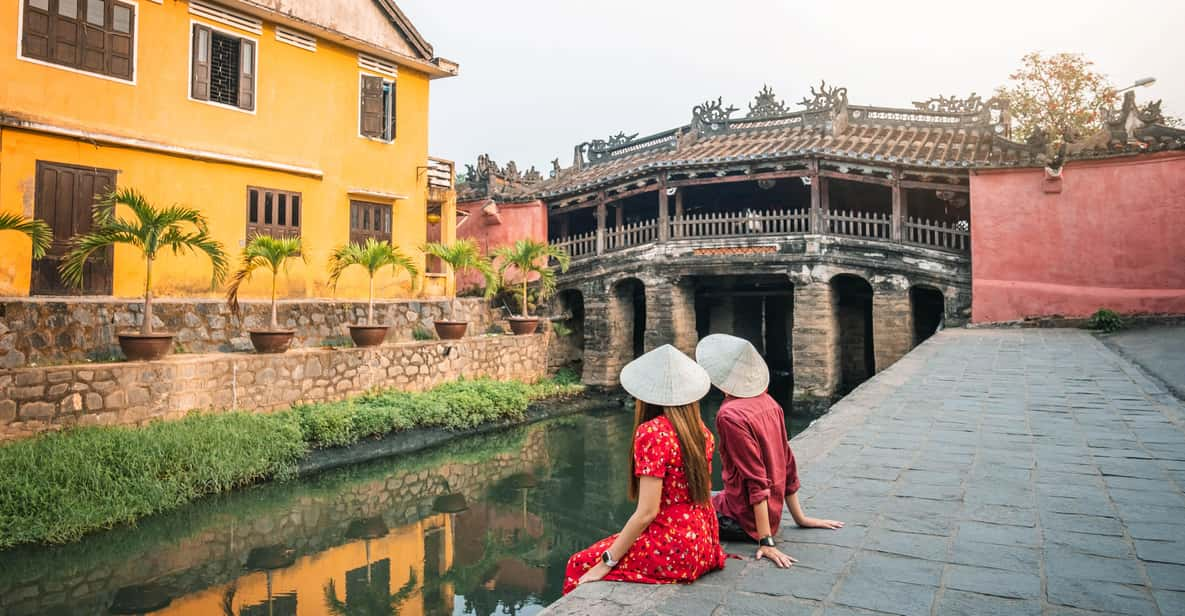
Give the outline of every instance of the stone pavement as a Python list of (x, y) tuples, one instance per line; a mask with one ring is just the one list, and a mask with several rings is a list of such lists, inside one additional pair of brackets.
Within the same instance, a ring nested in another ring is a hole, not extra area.
[(1185, 399), (1185, 325), (1160, 325), (1127, 330), (1102, 337), (1106, 345), (1116, 350), (1167, 385), (1180, 399)]
[[(711, 573), (689, 587), (598, 583), (582, 587), (544, 612), (552, 616), (579, 614), (725, 615), (982, 614), (1088, 614), (1185, 615), (1185, 410), (1178, 400), (1084, 330), (970, 330), (943, 331), (848, 396), (792, 443), (802, 468), (802, 497), (807, 514), (845, 520), (848, 527), (838, 531), (781, 528), (781, 548), (800, 560), (791, 570), (778, 570), (764, 560), (730, 561), (724, 571)], [(726, 545), (731, 553), (751, 555), (750, 546)]]

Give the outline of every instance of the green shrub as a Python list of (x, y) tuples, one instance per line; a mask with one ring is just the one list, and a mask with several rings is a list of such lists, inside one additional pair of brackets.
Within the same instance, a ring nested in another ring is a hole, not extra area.
[(506, 334), (506, 330), (498, 323), (491, 323), (487, 328), (485, 332), (488, 335), (502, 335)]
[(31, 542), (61, 543), (76, 540), (86, 533), (133, 521), (143, 516), (172, 509), (204, 495), (228, 490), (270, 477), (290, 474), (306, 450), (299, 426), (284, 414), (267, 415), (237, 412), (218, 414), (195, 414), (178, 421), (153, 423), (144, 427), (81, 428), (0, 446), (0, 548)]
[(573, 329), (561, 321), (552, 322), (551, 328), (558, 337), (566, 337), (573, 334)]
[(1087, 325), (1090, 329), (1102, 331), (1106, 333), (1112, 333), (1126, 328), (1127, 324), (1126, 320), (1114, 311), (1107, 309), (1099, 309), (1088, 320)]
[(421, 325), (417, 325), (412, 329), (413, 340), (422, 341), (432, 340), (436, 338), (434, 332)]

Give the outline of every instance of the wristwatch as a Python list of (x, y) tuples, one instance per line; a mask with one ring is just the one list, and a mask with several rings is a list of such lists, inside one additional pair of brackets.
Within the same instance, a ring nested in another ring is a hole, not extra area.
[(775, 541), (772, 535), (768, 535), (758, 540), (759, 545), (763, 547), (775, 547), (776, 545)]
[(607, 565), (611, 569), (617, 566), (619, 561), (613, 559), (611, 554), (607, 549), (601, 556), (602, 562)]

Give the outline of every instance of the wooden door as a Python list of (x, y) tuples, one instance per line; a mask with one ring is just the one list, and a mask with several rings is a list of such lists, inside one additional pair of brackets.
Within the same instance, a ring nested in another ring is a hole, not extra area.
[(114, 189), (117, 171), (38, 161), (36, 171), (34, 217), (45, 221), (52, 227), (54, 240), (52, 246), (45, 257), (32, 262), (32, 277), (30, 293), (36, 295), (108, 295), (112, 293), (113, 271), (113, 250), (109, 248), (95, 252), (85, 265), (82, 289), (78, 289), (66, 286), (61, 279), (58, 268), (69, 247), (70, 239), (91, 229), (93, 208), (100, 195)]

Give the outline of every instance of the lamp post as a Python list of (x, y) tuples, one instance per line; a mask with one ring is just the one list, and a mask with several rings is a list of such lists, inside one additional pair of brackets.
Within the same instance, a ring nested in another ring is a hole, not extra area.
[(1131, 85), (1115, 91), (1117, 94), (1125, 91), (1134, 89), (1138, 87), (1144, 87), (1153, 85), (1156, 81), (1156, 77), (1146, 77), (1137, 80)]

